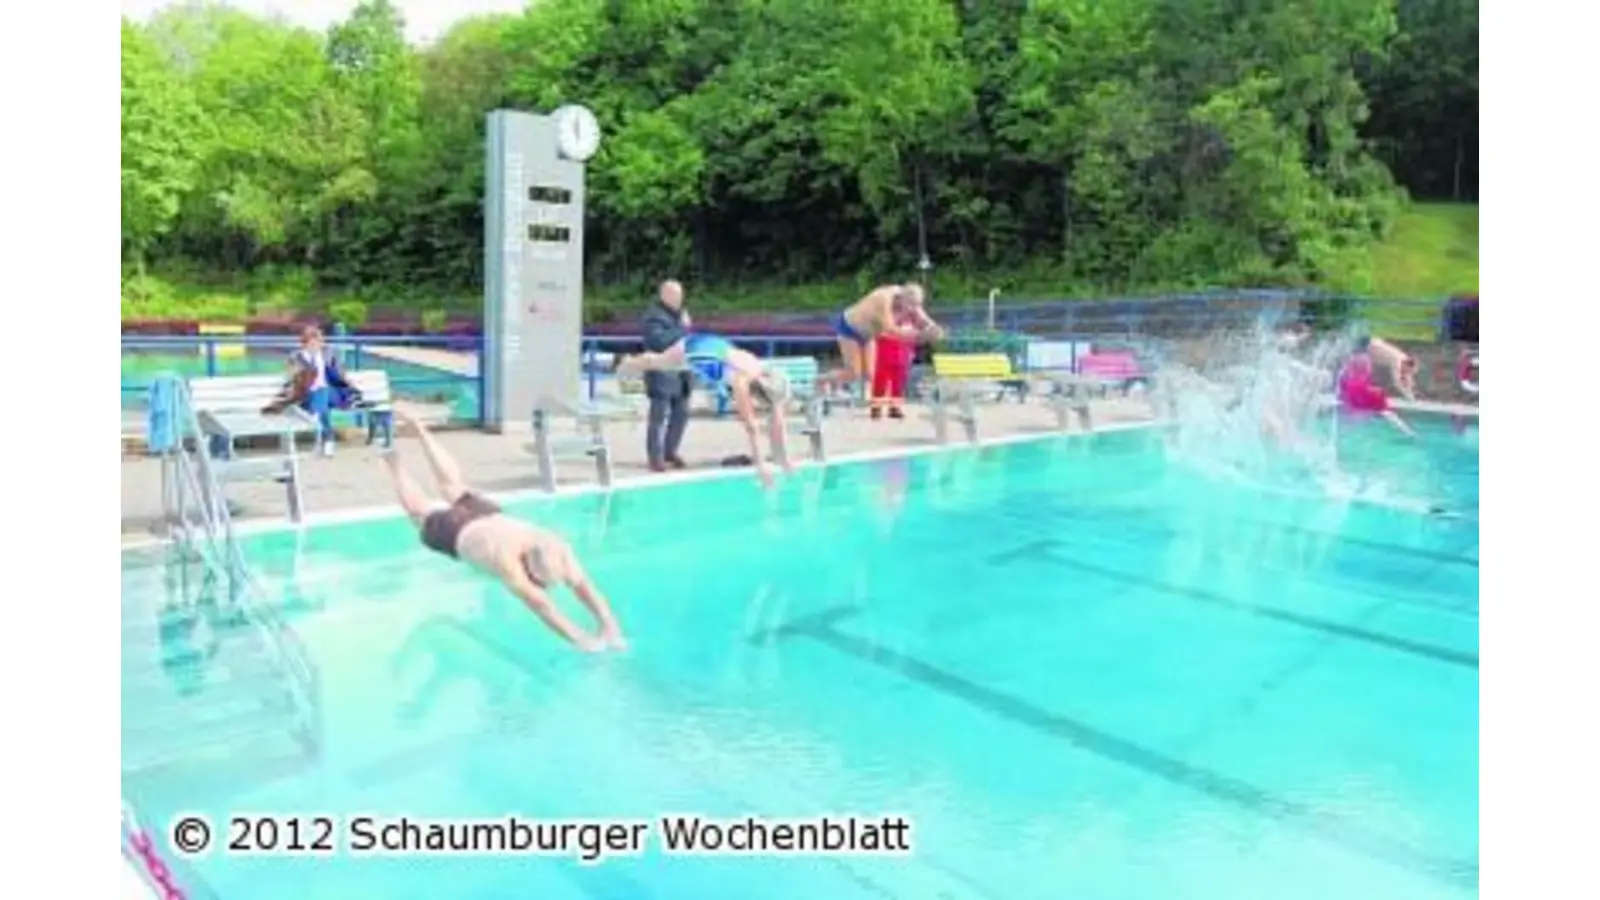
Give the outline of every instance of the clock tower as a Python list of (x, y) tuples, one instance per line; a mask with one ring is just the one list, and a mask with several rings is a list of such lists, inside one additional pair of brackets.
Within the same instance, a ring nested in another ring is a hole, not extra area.
[(585, 164), (599, 148), (600, 132), (596, 116), (586, 108), (572, 104), (545, 115), (498, 109), (489, 114), (486, 145), (484, 345), (481, 357), (485, 396), (481, 397), (486, 427), (498, 432), (529, 431), (533, 407), (544, 397), (568, 403), (578, 400), (581, 384), (582, 300), (584, 265)]

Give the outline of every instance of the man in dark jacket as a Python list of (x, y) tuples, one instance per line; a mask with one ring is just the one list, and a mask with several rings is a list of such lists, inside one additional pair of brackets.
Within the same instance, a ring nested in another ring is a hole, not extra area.
[[(686, 467), (678, 452), (688, 420), (688, 406), (691, 389), (690, 374), (686, 371), (651, 371), (644, 374), (646, 392), (649, 402), (647, 433), (647, 453), (651, 470), (658, 472)], [(660, 285), (657, 301), (649, 304), (642, 321), (642, 334), (646, 352), (662, 353), (684, 338), (690, 323), (688, 314), (683, 308), (683, 287), (678, 281), (668, 280)]]

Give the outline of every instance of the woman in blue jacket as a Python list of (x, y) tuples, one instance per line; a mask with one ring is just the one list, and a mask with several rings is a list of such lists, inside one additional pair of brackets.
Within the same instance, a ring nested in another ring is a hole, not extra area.
[(295, 400), (300, 407), (315, 416), (319, 426), (318, 442), (322, 456), (332, 456), (334, 451), (334, 432), (331, 419), (331, 411), (336, 408), (350, 408), (360, 403), (360, 394), (346, 379), (335, 355), (327, 349), (322, 331), (315, 326), (308, 326), (302, 331), (300, 348), (292, 354), (289, 363)]

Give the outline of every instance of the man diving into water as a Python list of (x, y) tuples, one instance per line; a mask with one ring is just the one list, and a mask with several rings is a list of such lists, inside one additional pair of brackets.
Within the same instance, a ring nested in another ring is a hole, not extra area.
[(875, 289), (833, 317), (832, 321), (845, 369), (831, 375), (828, 380), (836, 384), (861, 381), (869, 387), (873, 374), (873, 342), (880, 334), (898, 334), (902, 339), (921, 340), (939, 340), (945, 332), (924, 310), (924, 291), (918, 284), (905, 285), (886, 285)]
[[(395, 407), (395, 420), (414, 429), (432, 470), (443, 502), (433, 500), (420, 488), (405, 469), (396, 448), (382, 454), (401, 505), (419, 529), (422, 542), (432, 550), (462, 560), (499, 579), (550, 628), (585, 653), (627, 647), (608, 602), (579, 563), (571, 546), (557, 535), (506, 515), (499, 506), (467, 485), (454, 459), (409, 411)], [(558, 586), (568, 586), (593, 615), (599, 628), (593, 635), (582, 631), (558, 609), (550, 592)]]
[(661, 353), (644, 353), (625, 358), (616, 365), (617, 374), (634, 374), (650, 371), (692, 370), (710, 382), (727, 384), (734, 401), (736, 412), (748, 438), (754, 467), (762, 484), (771, 488), (774, 478), (763, 461), (754, 402), (758, 400), (768, 409), (768, 430), (773, 456), (786, 472), (794, 471), (787, 452), (784, 407), (791, 394), (790, 385), (781, 372), (767, 369), (761, 359), (717, 335), (702, 332), (690, 334)]

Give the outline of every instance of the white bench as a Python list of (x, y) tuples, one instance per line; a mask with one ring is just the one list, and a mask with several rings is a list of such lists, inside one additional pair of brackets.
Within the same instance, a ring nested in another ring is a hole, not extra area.
[[(188, 381), (190, 402), (199, 424), (205, 454), (220, 483), (268, 478), (285, 482), (290, 519), (297, 522), (301, 520), (303, 508), (296, 440), (301, 433), (315, 434), (318, 426), (314, 418), (294, 405), (277, 414), (262, 413), (262, 409), (278, 397), (285, 381), (281, 375), (198, 378)], [(278, 445), (272, 452), (241, 457), (236, 444), (240, 439), (275, 437)]]
[(346, 381), (362, 395), (362, 405), (354, 412), (364, 420), (368, 435), (367, 444), (375, 443), (381, 433), (384, 447), (393, 446), (393, 393), (387, 371), (380, 369), (365, 369), (345, 372)]

